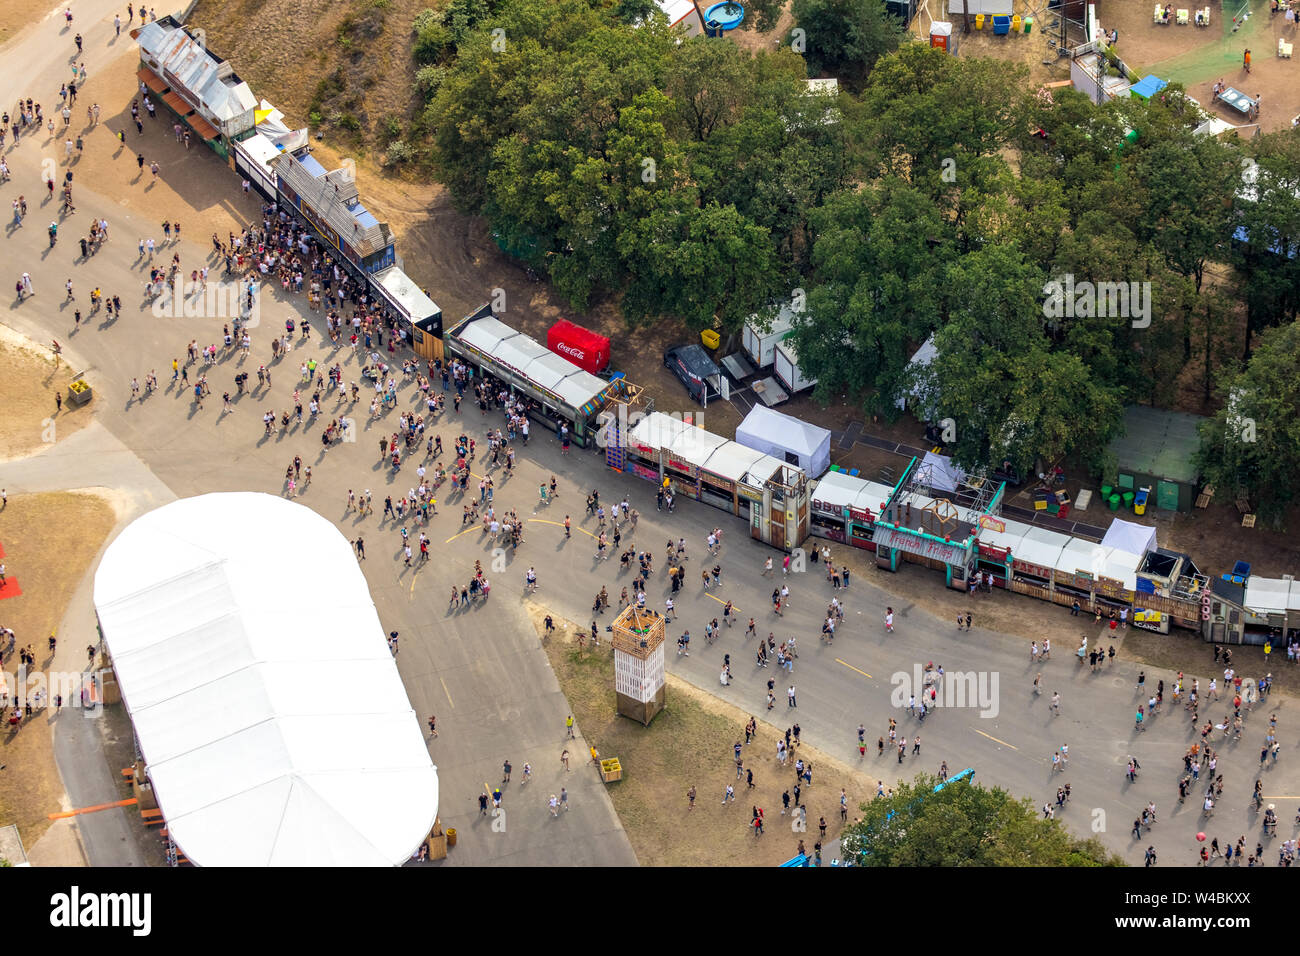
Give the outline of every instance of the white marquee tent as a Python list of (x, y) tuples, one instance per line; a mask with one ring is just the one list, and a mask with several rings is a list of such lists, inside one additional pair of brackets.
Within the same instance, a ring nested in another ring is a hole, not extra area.
[(95, 575), (94, 601), (115, 674), (172, 839), (195, 864), (207, 866), (373, 866), (402, 864), (416, 850), (433, 825), (438, 808), (438, 779), (363, 576), (344, 536), (310, 509), (268, 494), (208, 494), (176, 501), (136, 519), (108, 548)]
[(755, 406), (736, 430), (736, 442), (801, 468), (807, 475), (818, 476), (826, 473), (830, 464), (830, 431), (810, 424), (760, 405)]

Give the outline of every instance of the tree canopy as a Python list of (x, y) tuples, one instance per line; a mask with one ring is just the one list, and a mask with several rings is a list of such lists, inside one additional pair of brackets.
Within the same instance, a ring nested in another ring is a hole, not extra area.
[[(1300, 140), (1288, 131), (1244, 143), (1195, 134), (1201, 115), (1176, 83), (1151, 100), (1118, 99), (1099, 107), (1074, 90), (1031, 91), (1023, 67), (1003, 61), (953, 57), (902, 37), (878, 0), (794, 0), (795, 30), (773, 49), (754, 53), (726, 40), (676, 35), (640, 0), (455, 0), (441, 15), (421, 15), (415, 30), (431, 60), (419, 75), (434, 166), (460, 208), (485, 216), (502, 246), (529, 261), (579, 311), (598, 297), (614, 297), (631, 325), (669, 320), (734, 336), (750, 315), (795, 305), (794, 343), (820, 399), (847, 397), (872, 413), (895, 416), (901, 401), (958, 423), (953, 454), (968, 469), (1008, 459), (1022, 472), (1072, 455), (1098, 469), (1130, 403), (1169, 403), (1193, 376), (1207, 404), (1219, 379), (1236, 375), (1266, 330), (1295, 323), (1300, 302)], [(939, 356), (922, 375), (909, 366), (910, 356), (932, 334)], [(1260, 469), (1241, 467), (1238, 481), (1257, 496), (1273, 491)], [(1286, 428), (1275, 433), (1277, 461), (1300, 458), (1300, 444)], [(826, 74), (841, 80), (837, 96), (812, 93), (805, 81)], [(781, 5), (746, 5), (758, 26), (771, 29)], [(1076, 290), (1063, 308), (1060, 288)]]
[(920, 774), (911, 782), (902, 782), (891, 797), (879, 797), (861, 806), (862, 818), (846, 828), (840, 842), (844, 861), (866, 867), (1124, 866), (1123, 859), (1105, 849), (1096, 837), (1081, 841), (1069, 834), (1059, 820), (1046, 819), (1026, 799), (1018, 800), (1000, 788), (987, 788), (967, 780), (947, 784), (937, 793), (933, 792), (940, 781), (934, 775)]

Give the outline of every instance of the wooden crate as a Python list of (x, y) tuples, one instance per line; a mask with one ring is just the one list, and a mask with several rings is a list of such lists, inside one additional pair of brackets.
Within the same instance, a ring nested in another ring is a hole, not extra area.
[(600, 770), (603, 781), (607, 783), (621, 780), (622, 776), (622, 769), (618, 758), (603, 759), (600, 763)]

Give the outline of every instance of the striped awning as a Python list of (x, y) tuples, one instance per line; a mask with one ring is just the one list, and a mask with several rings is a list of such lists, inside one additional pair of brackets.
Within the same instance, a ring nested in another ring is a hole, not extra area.
[(175, 91), (171, 91), (162, 96), (163, 101), (178, 114), (183, 117), (187, 116), (195, 110)]
[(218, 130), (204, 119), (201, 115), (196, 113), (185, 118), (185, 121), (203, 140), (208, 141), (218, 138), (220, 134)]
[(151, 90), (155, 93), (161, 94), (168, 89), (167, 83), (146, 67), (141, 67), (137, 72), (138, 78)]

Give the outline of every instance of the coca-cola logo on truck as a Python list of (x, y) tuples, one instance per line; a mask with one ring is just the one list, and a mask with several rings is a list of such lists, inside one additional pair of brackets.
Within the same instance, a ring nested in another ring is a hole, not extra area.
[(566, 344), (568, 343), (560, 342), (556, 346), (557, 350), (570, 355), (580, 360), (585, 360), (585, 353), (582, 349)]

